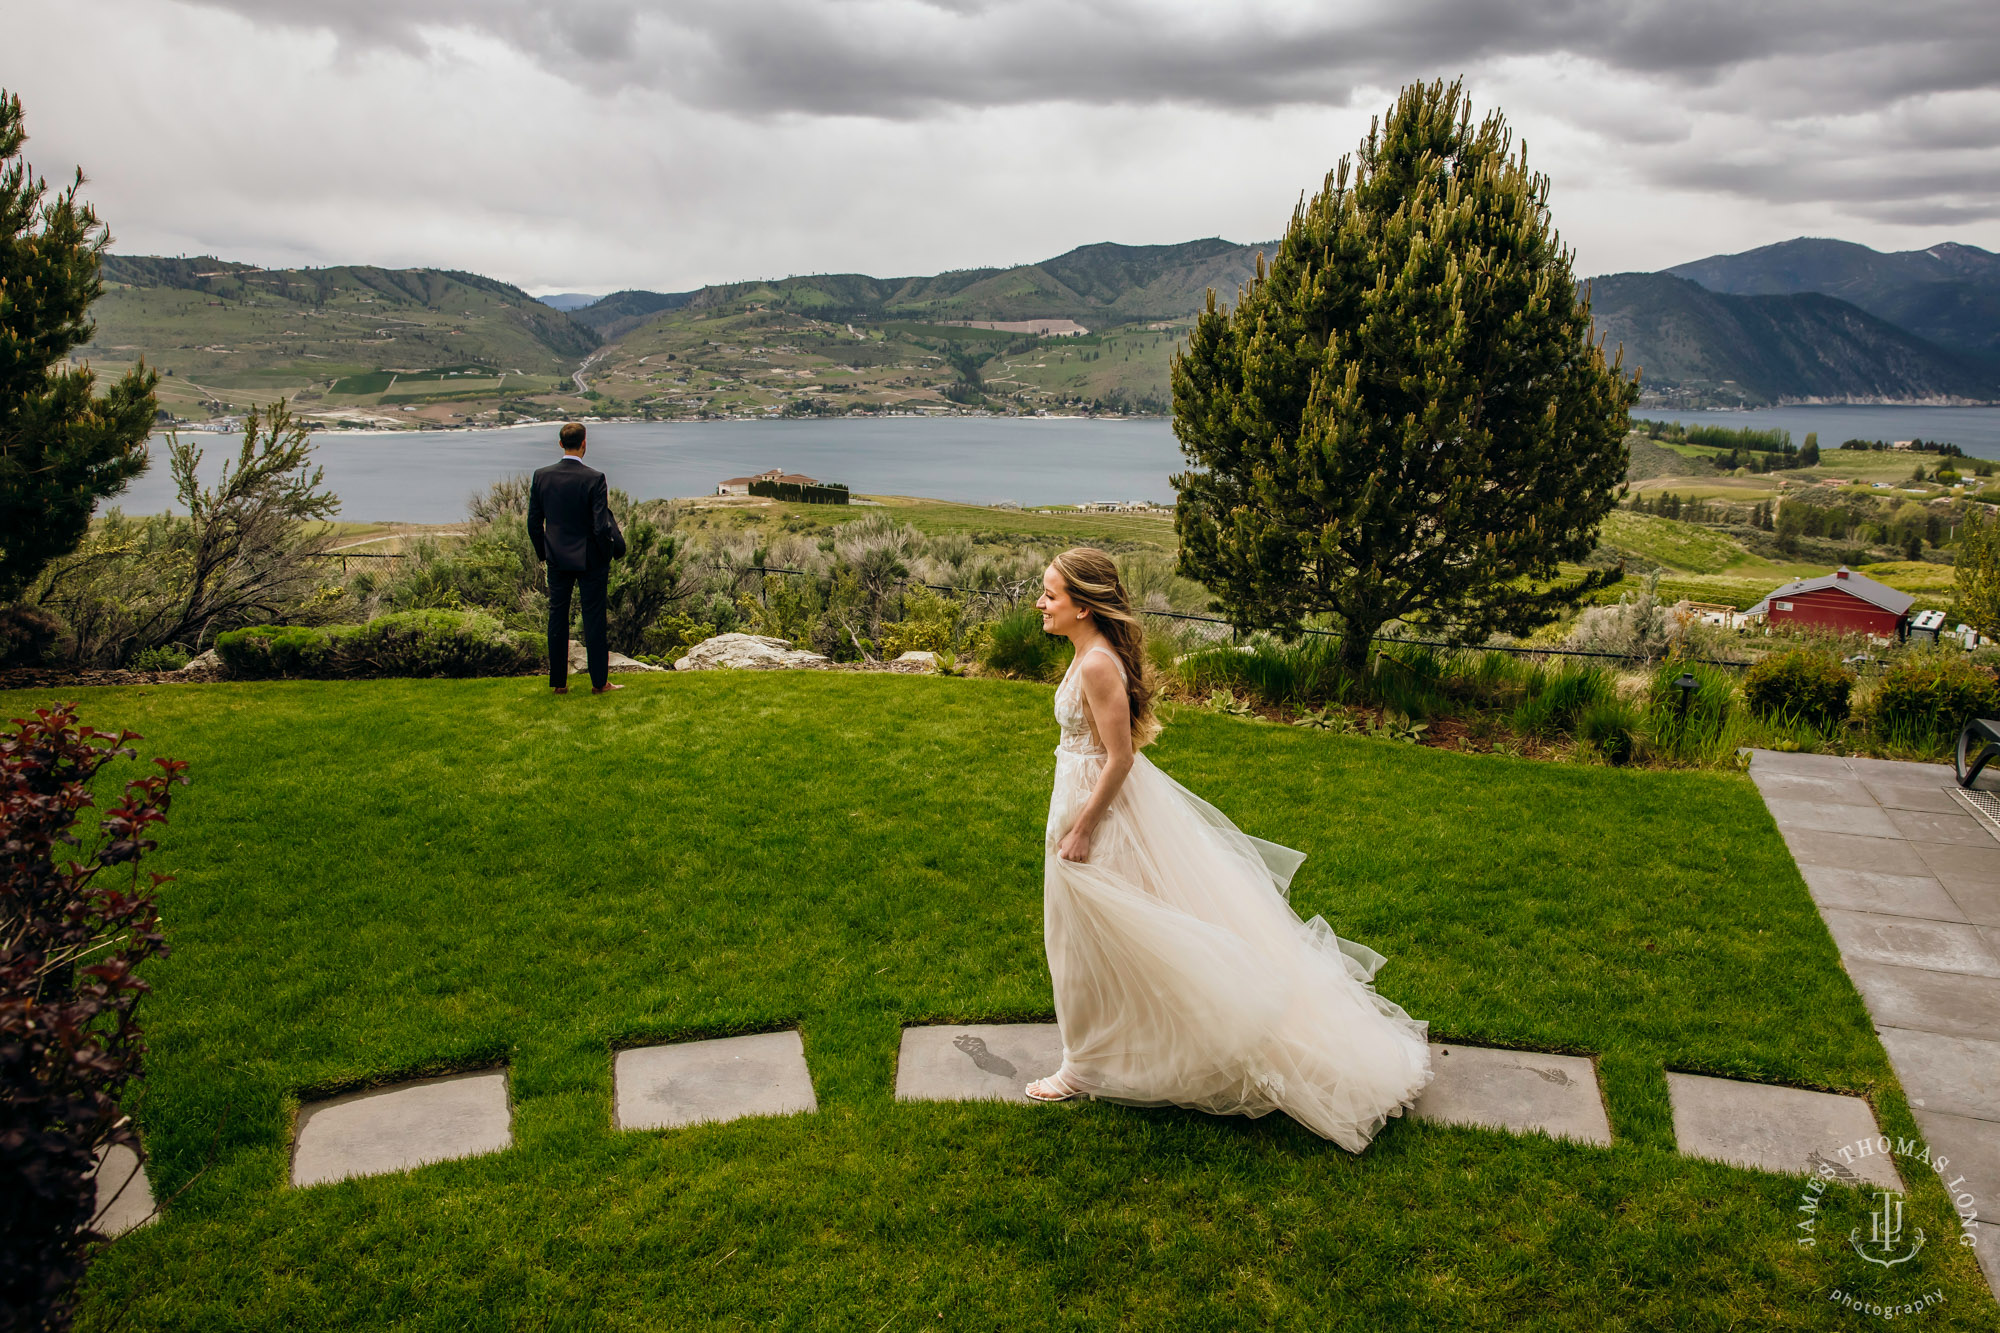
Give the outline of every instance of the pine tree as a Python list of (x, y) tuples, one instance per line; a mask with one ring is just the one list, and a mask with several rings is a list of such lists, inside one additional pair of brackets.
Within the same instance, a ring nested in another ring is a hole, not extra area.
[(1193, 469), (1175, 478), (1182, 572), (1208, 586), (1218, 607), (1240, 623), (1294, 633), (1308, 616), (1330, 613), (1340, 620), (1347, 666), (1365, 667), (1370, 637), (1394, 618), (1450, 627), (1470, 636), (1527, 630), (1623, 575), (1614, 568), (1560, 580), (1558, 562), (1587, 556), (1625, 472), (1628, 413), (1638, 389), (1593, 343), (1589, 311), (1548, 217), (1546, 177), (1530, 172), (1498, 112), (1475, 127), (1460, 83), (1406, 87), (1388, 116), (1297, 210), (1267, 272), (1262, 258), (1233, 310), (1218, 309), (1213, 292), (1172, 372), (1175, 432)]
[(54, 197), (19, 157), (25, 137), (20, 98), (0, 91), (0, 292), (0, 600), (15, 597), (50, 560), (73, 549), (87, 532), (95, 503), (118, 492), (147, 466), (145, 443), (157, 410), (153, 391), (158, 376), (140, 364), (115, 382), (103, 398), (94, 397), (95, 375), (87, 366), (70, 366), (68, 355), (95, 333), (86, 311), (103, 289), (98, 265), (109, 235), (92, 208), (76, 199), (83, 175)]

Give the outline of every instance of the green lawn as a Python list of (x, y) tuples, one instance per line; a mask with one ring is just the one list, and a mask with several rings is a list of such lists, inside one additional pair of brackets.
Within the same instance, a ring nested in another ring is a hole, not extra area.
[[(1865, 1013), (1761, 803), (1742, 777), (1546, 765), (1335, 737), (1182, 709), (1154, 754), (1163, 767), (1262, 835), (1309, 851), (1294, 901), (1390, 957), (1377, 983), (1443, 1038), (1596, 1055), (1616, 1142), (1608, 1149), (1398, 1120), (1358, 1159), (1290, 1124), (1104, 1106), (898, 1105), (890, 1097), (900, 1025), (1052, 1016), (1041, 944), (1040, 841), (1054, 738), (1046, 686), (851, 674), (700, 673), (637, 679), (619, 696), (554, 698), (534, 681), (307, 683), (75, 691), (89, 722), (143, 731), (142, 750), (191, 760), (163, 856), (172, 957), (154, 968), (152, 1076), (137, 1110), (162, 1194), (189, 1184), (164, 1222), (118, 1241), (94, 1272), (83, 1328), (100, 1330), (853, 1328), (1578, 1329), (1845, 1327), (1824, 1296), (1880, 1277), (1832, 1244), (1804, 1251), (1792, 1239), (1800, 1180), (1689, 1160), (1673, 1152), (1664, 1067), (1870, 1095), (1886, 1133), (1917, 1133)], [(301, 1100), (425, 1073), (507, 1063), (517, 1146), (497, 1155), (303, 1191), (286, 1187), (290, 1118)], [(821, 1111), (655, 1134), (611, 1129), (611, 1052), (620, 1045), (799, 1026)], [(1967, 1254), (1938, 1242), (1896, 1273), (1898, 1288), (1947, 1293), (1926, 1327), (1990, 1328), (1993, 1308)], [(1916, 1181), (1911, 1218), (1937, 1238), (1954, 1234), (1942, 1189)], [(1823, 1237), (1866, 1225), (1867, 1200), (1838, 1189)], [(8, 716), (50, 695), (12, 693)]]

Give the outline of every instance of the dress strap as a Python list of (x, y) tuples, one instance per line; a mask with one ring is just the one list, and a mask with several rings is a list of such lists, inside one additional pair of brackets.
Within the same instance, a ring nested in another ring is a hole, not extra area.
[(1093, 652), (1103, 652), (1110, 656), (1117, 667), (1122, 679), (1126, 673), (1122, 660), (1116, 652), (1108, 644), (1100, 643), (1088, 651)]

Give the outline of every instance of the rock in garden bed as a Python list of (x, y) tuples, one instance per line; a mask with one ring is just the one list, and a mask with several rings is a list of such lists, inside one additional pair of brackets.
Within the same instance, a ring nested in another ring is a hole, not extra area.
[(922, 673), (932, 669), (931, 661), (914, 661), (837, 663), (821, 654), (795, 648), (790, 641), (779, 638), (741, 633), (727, 633), (714, 636), (695, 645), (674, 665), (677, 670), (735, 669), (742, 670), (782, 670), (789, 669), (890, 672), (905, 674)]

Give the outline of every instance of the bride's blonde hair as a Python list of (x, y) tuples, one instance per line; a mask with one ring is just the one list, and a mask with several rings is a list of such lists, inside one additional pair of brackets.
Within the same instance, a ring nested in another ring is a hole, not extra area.
[(1061, 552), (1050, 562), (1074, 603), (1090, 611), (1098, 629), (1123, 664), (1131, 718), (1131, 736), (1135, 751), (1154, 741), (1162, 728), (1152, 708), (1156, 685), (1144, 652), (1144, 626), (1133, 610), (1112, 556), (1098, 548), (1078, 547)]

